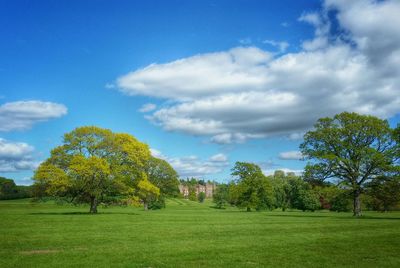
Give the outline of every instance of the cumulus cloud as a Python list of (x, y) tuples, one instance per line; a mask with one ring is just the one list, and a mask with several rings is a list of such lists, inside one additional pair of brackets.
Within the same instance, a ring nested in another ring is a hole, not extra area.
[(156, 109), (158, 107), (155, 104), (151, 103), (146, 103), (148, 104), (144, 104), (139, 110), (139, 112), (144, 113), (150, 112)]
[(279, 159), (284, 160), (298, 160), (302, 159), (303, 156), (301, 152), (299, 151), (289, 151), (287, 152), (283, 152), (279, 153)]
[(189, 177), (202, 177), (219, 173), (223, 171), (229, 164), (227, 156), (223, 154), (218, 154), (211, 156), (208, 160), (203, 160), (194, 155), (183, 157), (168, 157), (164, 155), (158, 150), (154, 148), (150, 149), (152, 156), (163, 159), (166, 161), (178, 172), (179, 176), (184, 178)]
[[(239, 47), (220, 52), (201, 54), (163, 64), (153, 64), (120, 77), (117, 81), (118, 89), (128, 95), (142, 95), (166, 99), (166, 105), (145, 117), (169, 132), (174, 131), (209, 137), (211, 141), (222, 144), (244, 142), (248, 139), (282, 135), (291, 138), (299, 137), (313, 125), (318, 118), (332, 115), (345, 111), (352, 111), (387, 118), (394, 115), (400, 111), (400, 18), (400, 1), (334, 0), (325, 0), (322, 12), (302, 14), (299, 19), (300, 23), (309, 23), (315, 30), (314, 38), (303, 42), (301, 51), (279, 55), (253, 47)], [(335, 24), (329, 14), (335, 14)]]
[(213, 95), (218, 95), (223, 92), (241, 91), (245, 88), (256, 88), (261, 90), (266, 78), (259, 75), (260, 71), (266, 67), (266, 63), (272, 58), (272, 54), (255, 47), (237, 47), (226, 52), (222, 52), (203, 54), (182, 59), (165, 64), (152, 64), (142, 69), (127, 74), (117, 79), (117, 85), (122, 92), (128, 95), (143, 95), (171, 99), (184, 100)]
[(67, 109), (64, 105), (50, 102), (34, 101), (19, 101), (13, 102), (6, 103), (0, 106), (0, 131), (24, 130), (32, 127), (36, 123), (46, 121), (50, 119), (61, 117), (67, 113)]
[(36, 168), (39, 163), (33, 159), (32, 154), (35, 148), (26, 143), (20, 142), (13, 142), (0, 138), (0, 172), (14, 172), (24, 170), (32, 170)]

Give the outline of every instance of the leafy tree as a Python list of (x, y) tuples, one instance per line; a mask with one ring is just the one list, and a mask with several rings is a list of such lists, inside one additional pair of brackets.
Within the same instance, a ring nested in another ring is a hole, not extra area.
[(39, 196), (43, 194), (76, 203), (90, 203), (90, 213), (97, 213), (97, 205), (101, 202), (106, 202), (116, 196), (133, 197), (140, 181), (146, 180), (145, 165), (150, 157), (150, 152), (148, 146), (136, 140), (133, 136), (123, 133), (114, 133), (109, 130), (91, 126), (77, 128), (71, 132), (64, 135), (63, 144), (53, 149), (49, 158), (39, 166), (34, 175), (36, 192)]
[(179, 187), (178, 189), (179, 183), (178, 176), (177, 172), (173, 169), (169, 163), (162, 159), (156, 158), (151, 156), (147, 163), (146, 169), (148, 176), (149, 181), (159, 188), (162, 195), (176, 197), (179, 193)]
[(283, 170), (281, 174), (281, 172), (275, 171), (274, 175), (270, 177), (271, 183), (272, 183), (274, 198), (274, 207), (277, 208), (281, 208), (283, 212), (284, 211), (291, 205), (289, 203), (287, 181), (285, 177)]
[(393, 170), (395, 158), (395, 149), (394, 132), (389, 126), (388, 122), (372, 116), (361, 115), (354, 113), (343, 112), (331, 118), (320, 118), (314, 126), (314, 130), (307, 132), (304, 137), (304, 141), (300, 146), (303, 155), (308, 159), (314, 161), (307, 164), (305, 173), (307, 178), (314, 178), (322, 180), (329, 178), (337, 178), (343, 185), (351, 190), (353, 197), (353, 212), (354, 216), (361, 216), (361, 203), (360, 196), (366, 184), (388, 171)]
[(0, 177), (0, 200), (9, 199), (16, 199), (32, 197), (32, 187), (28, 186), (24, 186), (16, 185), (14, 181), (12, 179), (8, 179), (3, 177)]
[(322, 184), (314, 185), (316, 184), (311, 184), (315, 193), (319, 196), (320, 204), (321, 208), (326, 209), (333, 211), (350, 211), (350, 205), (351, 199), (349, 195), (349, 191), (345, 189), (342, 189), (335, 185), (331, 183), (322, 182)]
[(305, 211), (305, 210), (309, 210), (314, 211), (320, 208), (320, 204), (319, 199), (317, 194), (312, 190), (310, 185), (299, 177), (291, 176), (286, 179), (287, 183), (284, 185), (285, 193), (287, 200), (288, 207)]
[(263, 174), (260, 168), (256, 165), (251, 163), (241, 162), (236, 162), (231, 174), (237, 177), (237, 185), (235, 191), (237, 191), (237, 199), (236, 204), (237, 206), (246, 208), (247, 211), (251, 211), (252, 208), (259, 210), (265, 208), (270, 208), (272, 205), (272, 187), (270, 183), (267, 179)]
[(382, 177), (374, 181), (368, 185), (367, 192), (372, 198), (372, 206), (374, 210), (378, 210), (387, 211), (389, 210), (400, 202), (400, 177), (396, 176), (389, 177)]
[(342, 189), (337, 188), (338, 190), (334, 196), (332, 196), (332, 198), (330, 201), (331, 208), (329, 209), (332, 211), (342, 212), (346, 212), (351, 210), (351, 200), (352, 198), (350, 193), (349, 195), (349, 191)]
[(237, 204), (239, 199), (239, 196), (240, 194), (238, 185), (233, 181), (228, 184), (228, 203), (232, 205), (233, 206)]
[(200, 192), (198, 195), (198, 201), (201, 203), (203, 203), (205, 199), (206, 196), (204, 192)]
[(157, 199), (153, 200), (149, 203), (148, 208), (153, 210), (165, 208), (166, 204), (165, 203), (165, 198), (164, 196), (160, 194), (160, 195)]
[(144, 210), (148, 210), (148, 207), (151, 202), (156, 201), (160, 194), (160, 189), (153, 185), (149, 180), (145, 179), (144, 179), (140, 181), (139, 182), (137, 186), (137, 193), (143, 202)]
[(188, 199), (192, 201), (196, 201), (197, 199), (196, 192), (194, 188), (195, 187), (191, 187), (191, 185), (189, 188), (189, 192)]
[(228, 189), (228, 185), (224, 184), (219, 184), (213, 194), (213, 201), (216, 205), (217, 208), (223, 208), (228, 202), (229, 194)]
[(17, 194), (17, 191), (16, 186), (13, 180), (2, 177), (0, 177), (0, 199), (12, 199), (13, 196)]

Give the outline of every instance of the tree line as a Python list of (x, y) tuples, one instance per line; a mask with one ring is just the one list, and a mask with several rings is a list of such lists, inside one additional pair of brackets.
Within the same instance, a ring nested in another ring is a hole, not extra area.
[(322, 118), (318, 120), (313, 129), (304, 135), (304, 140), (300, 147), (304, 159), (308, 161), (302, 178), (289, 174), (285, 176), (279, 172), (271, 177), (264, 176), (260, 168), (253, 163), (237, 162), (231, 174), (237, 178), (231, 184), (219, 187), (214, 199), (218, 207), (222, 207), (226, 203), (246, 208), (249, 212), (252, 209), (260, 210), (280, 207), (284, 210), (289, 207), (304, 210), (315, 210), (321, 208), (327, 208), (338, 211), (348, 210), (350, 199), (352, 203), (353, 216), (361, 216), (362, 200), (373, 209), (380, 210), (388, 210), (398, 205), (400, 198), (400, 125), (392, 129), (387, 120), (383, 120), (376, 117), (354, 113), (343, 112), (331, 118)]
[[(279, 209), (285, 211), (289, 209), (293, 210), (312, 211), (323, 209), (339, 212), (346, 212), (352, 210), (353, 195), (351, 189), (329, 182), (322, 182), (313, 180), (309, 181), (303, 177), (291, 172), (286, 173), (280, 170), (275, 171), (273, 175), (266, 176), (256, 164), (241, 162), (237, 162), (232, 171), (232, 176), (239, 176), (227, 184), (219, 184), (213, 196), (213, 201), (217, 208), (224, 208), (227, 206), (234, 206), (245, 209), (249, 211), (253, 210), (257, 211)], [(400, 179), (387, 179), (367, 185), (360, 197), (363, 202), (363, 207), (368, 210), (384, 211), (395, 210), (400, 210)]]
[(0, 177), (0, 200), (16, 199), (29, 198), (33, 196), (32, 189), (32, 187), (30, 186), (16, 185), (14, 181), (14, 180), (2, 177)]
[[(249, 210), (259, 210), (277, 208), (288, 209), (313, 210), (324, 208), (339, 211), (347, 210), (351, 205), (354, 216), (361, 216), (361, 207), (367, 205), (376, 210), (389, 210), (396, 206), (399, 200), (400, 160), (400, 125), (392, 129), (387, 121), (371, 116), (344, 112), (331, 118), (322, 118), (317, 121), (313, 129), (307, 132), (300, 147), (301, 152), (307, 164), (301, 177), (291, 173), (276, 172), (273, 176), (265, 176), (260, 168), (253, 163), (237, 162), (232, 170), (233, 182), (218, 186), (214, 198), (218, 208), (228, 203)], [(78, 128), (64, 135), (63, 144), (51, 150), (50, 157), (39, 166), (34, 175), (33, 195), (38, 199), (50, 197), (66, 202), (90, 204), (90, 213), (96, 213), (98, 204), (142, 205), (146, 209), (165, 207), (165, 197), (179, 197), (179, 182), (177, 172), (164, 160), (151, 156), (149, 147), (131, 135), (124, 133), (115, 133), (110, 130), (92, 126)]]

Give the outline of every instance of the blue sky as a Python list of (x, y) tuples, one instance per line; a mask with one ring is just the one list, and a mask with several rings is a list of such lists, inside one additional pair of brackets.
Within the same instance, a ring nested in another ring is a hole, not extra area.
[(62, 143), (62, 135), (78, 126), (95, 125), (119, 132), (127, 132), (150, 145), (153, 154), (170, 162), (182, 177), (194, 176), (221, 181), (230, 180), (230, 169), (236, 161), (249, 161), (258, 163), (267, 174), (276, 169), (300, 172), (305, 163), (299, 160), (298, 148), (302, 134), (310, 128), (317, 118), (333, 115), (346, 110), (387, 118), (394, 127), (399, 122), (400, 102), (400, 42), (399, 17), (400, 5), (398, 1), (337, 0), (315, 1), (67, 1), (0, 1), (1, 43), (0, 48), (0, 175), (14, 179), (21, 184), (29, 184), (34, 168), (49, 155), (50, 149)]

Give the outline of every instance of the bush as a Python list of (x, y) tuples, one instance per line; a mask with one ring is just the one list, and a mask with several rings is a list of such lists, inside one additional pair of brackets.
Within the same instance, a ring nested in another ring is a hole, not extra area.
[(205, 199), (206, 196), (204, 192), (200, 192), (198, 195), (198, 201), (201, 203), (203, 203)]
[(152, 210), (155, 210), (165, 208), (166, 204), (165, 206), (165, 200), (164, 196), (160, 195), (162, 196), (160, 196), (156, 199), (149, 202), (148, 208)]
[(331, 203), (331, 211), (344, 212), (350, 211), (351, 209), (351, 200), (348, 193), (344, 191), (332, 198)]
[(228, 203), (229, 194), (228, 191), (228, 186), (224, 184), (220, 184), (222, 185), (219, 185), (213, 195), (213, 201), (216, 205), (216, 207), (221, 209), (222, 208)]
[(197, 199), (195, 190), (191, 189), (189, 191), (188, 199), (192, 201), (196, 201)]

